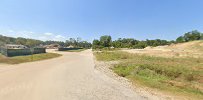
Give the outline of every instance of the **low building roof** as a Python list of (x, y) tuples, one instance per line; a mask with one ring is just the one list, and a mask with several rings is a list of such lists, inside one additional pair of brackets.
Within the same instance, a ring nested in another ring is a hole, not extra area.
[(25, 45), (21, 45), (13, 44), (5, 44), (5, 46), (23, 46)]
[(27, 46), (14, 44), (5, 44), (5, 47), (10, 48), (14, 48), (12, 47), (17, 48), (27, 48)]

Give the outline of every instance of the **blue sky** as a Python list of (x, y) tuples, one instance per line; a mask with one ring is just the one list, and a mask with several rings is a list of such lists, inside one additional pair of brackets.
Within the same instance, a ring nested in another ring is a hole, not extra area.
[(203, 31), (203, 0), (0, 0), (0, 34), (16, 37), (22, 37), (38, 39), (43, 40), (59, 40), (63, 41), (71, 37), (80, 37), (86, 40), (91, 41), (96, 38), (98, 38), (102, 35), (111, 35), (113, 39), (122, 38), (135, 38), (140, 40), (149, 39), (154, 39), (158, 38), (163, 39), (172, 40), (186, 32), (193, 30)]

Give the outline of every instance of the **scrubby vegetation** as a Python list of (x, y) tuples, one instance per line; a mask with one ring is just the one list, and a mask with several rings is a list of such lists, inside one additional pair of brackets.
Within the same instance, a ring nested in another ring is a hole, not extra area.
[(42, 60), (49, 59), (61, 56), (60, 54), (52, 53), (44, 53), (42, 54), (36, 54), (27, 56), (23, 56), (11, 57), (6, 57), (0, 54), (0, 63), (11, 64), (16, 64), (28, 62), (38, 61)]
[(133, 54), (125, 52), (119, 51), (104, 51), (100, 52), (95, 52), (95, 55), (98, 61), (111, 61), (113, 60), (121, 62), (120, 63), (114, 66), (113, 71), (119, 75), (123, 77), (125, 77), (131, 80), (137, 84), (137, 83), (148, 86), (153, 88), (170, 91), (177, 92), (175, 93), (180, 93), (192, 95), (203, 97), (203, 64), (202, 66), (203, 59), (197, 58), (169, 58), (155, 57), (144, 55)]
[(141, 41), (131, 38), (120, 38), (117, 40), (113, 41), (111, 40), (111, 36), (109, 36), (105, 35), (107, 36), (102, 36), (101, 35), (100, 40), (94, 40), (93, 43), (93, 49), (97, 49), (110, 48), (112, 47), (117, 48), (135, 48), (142, 49), (148, 46), (154, 46), (167, 45), (173, 43), (174, 43), (174, 41), (160, 40), (161, 39), (152, 40), (148, 40), (148, 39), (145, 41)]
[(184, 34), (184, 35), (177, 38), (176, 41), (178, 43), (187, 42), (197, 40), (203, 40), (203, 33), (200, 32), (196, 30), (193, 31), (189, 32), (188, 32)]
[(101, 35), (100, 40), (95, 39), (93, 42), (93, 49), (98, 49), (109, 48), (113, 46), (115, 48), (133, 48), (142, 49), (148, 46), (152, 46), (153, 47), (157, 46), (168, 45), (174, 43), (179, 43), (192, 41), (197, 40), (203, 40), (203, 33), (200, 32), (196, 30), (194, 31), (188, 32), (183, 35), (185, 36), (181, 36), (176, 39), (176, 41), (170, 41), (158, 39), (153, 40), (149, 40), (147, 39), (143, 41), (140, 41), (133, 38), (120, 38), (116, 40), (112, 41), (111, 36), (105, 35), (106, 36), (102, 36)]

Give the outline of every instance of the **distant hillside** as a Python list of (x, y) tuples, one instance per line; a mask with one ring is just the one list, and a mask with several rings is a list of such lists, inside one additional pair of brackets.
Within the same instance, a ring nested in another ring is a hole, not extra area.
[(17, 38), (9, 37), (1, 35), (0, 36), (0, 46), (3, 46), (5, 44), (16, 44), (25, 45), (29, 47), (35, 47), (41, 45), (59, 44), (61, 46), (66, 47), (71, 45), (75, 47), (90, 48), (91, 48), (92, 44), (86, 41), (82, 41), (82, 39), (80, 38), (75, 39), (73, 38), (67, 39), (66, 42), (60, 41), (43, 41), (34, 39), (30, 39), (19, 37)]
[(9, 37), (0, 35), (0, 46), (1, 46), (5, 44), (17, 44), (26, 45), (32, 47), (33, 46), (37, 46), (43, 43), (43, 41), (32, 39), (20, 38), (22, 37), (17, 38)]

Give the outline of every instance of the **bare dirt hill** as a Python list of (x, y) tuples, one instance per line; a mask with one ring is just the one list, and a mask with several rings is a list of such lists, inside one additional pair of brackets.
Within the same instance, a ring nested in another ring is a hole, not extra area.
[(166, 49), (177, 50), (188, 51), (192, 51), (201, 52), (203, 49), (203, 41), (194, 41), (190, 42), (176, 44), (173, 44), (168, 46), (156, 47), (154, 48), (156, 49), (161, 48)]
[(151, 47), (153, 48), (149, 47), (148, 47), (144, 49), (136, 49), (122, 50), (125, 51), (132, 53), (143, 54), (154, 56), (169, 57), (189, 57), (202, 58), (203, 56), (203, 41), (201, 40), (199, 41), (195, 41), (183, 43), (175, 44), (165, 46)]

